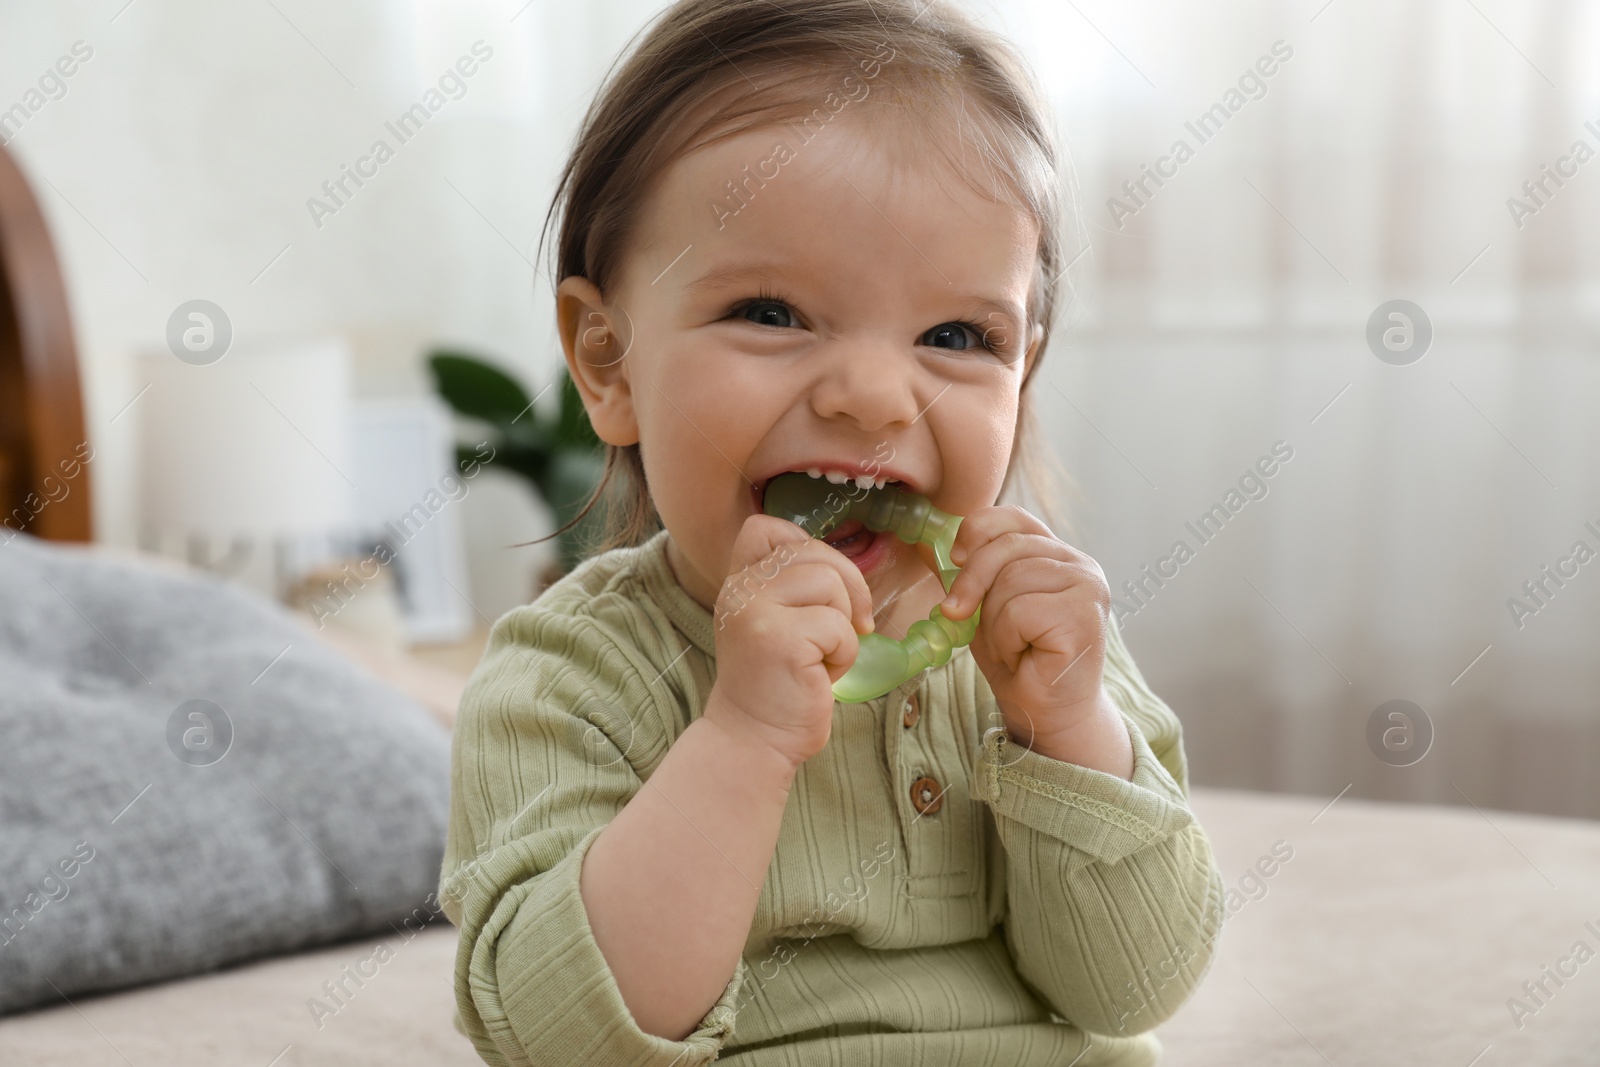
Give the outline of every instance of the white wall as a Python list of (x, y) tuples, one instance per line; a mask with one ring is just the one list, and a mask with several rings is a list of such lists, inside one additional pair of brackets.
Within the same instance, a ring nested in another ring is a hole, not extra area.
[[(470, 3), (319, 4), (296, 0), (243, 4), (114, 0), (109, 3), (8, 4), (0, 15), (0, 108), (43, 102), (24, 124), (2, 132), (39, 193), (63, 263), (81, 352), (90, 437), (96, 451), (97, 537), (129, 545), (137, 540), (136, 418), (120, 413), (140, 389), (132, 354), (162, 344), (167, 316), (183, 301), (203, 297), (220, 305), (232, 320), (236, 342), (327, 331), (347, 336), (355, 348), (358, 395), (427, 391), (421, 357), (429, 345), (456, 344), (507, 362), (537, 391), (558, 367), (549, 284), (531, 263), (557, 167), (605, 63), (643, 19), (651, 4)], [(413, 139), (404, 144), (384, 129), (480, 39), (494, 53)], [(316, 224), (305, 202), (383, 137), (396, 152), (336, 213)], [(510, 606), (543, 550), (521, 549), (509, 572), (479, 566), (474, 595), (487, 615)], [(478, 526), (512, 529), (548, 518), (504, 492), (469, 496)], [(55, 100), (26, 94), (79, 40), (90, 53)]]

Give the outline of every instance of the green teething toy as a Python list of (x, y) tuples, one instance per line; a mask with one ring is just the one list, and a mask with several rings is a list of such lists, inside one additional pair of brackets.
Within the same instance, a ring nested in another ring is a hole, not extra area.
[[(939, 577), (947, 593), (961, 569), (950, 560), (950, 551), (963, 518), (937, 509), (927, 498), (892, 487), (864, 490), (852, 483), (840, 485), (793, 471), (776, 477), (766, 486), (763, 509), (767, 514), (789, 519), (817, 538), (852, 518), (874, 532), (890, 531), (905, 543), (926, 543), (935, 553)], [(969, 644), (976, 632), (981, 606), (964, 621), (949, 621), (936, 605), (927, 619), (913, 623), (902, 641), (875, 632), (860, 636), (858, 659), (832, 687), (835, 698), (844, 703), (860, 703), (882, 696), (925, 670), (947, 663), (956, 648)]]

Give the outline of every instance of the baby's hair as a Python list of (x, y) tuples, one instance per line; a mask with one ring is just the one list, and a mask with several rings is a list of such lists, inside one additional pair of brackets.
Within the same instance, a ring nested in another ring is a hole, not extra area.
[[(1027, 308), (1030, 321), (1042, 325), (1045, 335), (1023, 379), (1017, 430), (1001, 496), (1019, 474), (1048, 525), (1059, 530), (1055, 504), (1066, 479), (1049, 451), (1033, 445), (1039, 431), (1026, 387), (1038, 370), (1057, 306), (1064, 256), (1065, 174), (1043, 99), (1023, 60), (1006, 39), (979, 26), (947, 0), (679, 0), (642, 31), (614, 66), (586, 114), (558, 183), (540, 238), (541, 255), (553, 222), (560, 222), (551, 278), (582, 276), (606, 294), (615, 283), (643, 202), (667, 166), (695, 149), (750, 129), (832, 117), (826, 102), (870, 86), (861, 106), (896, 104), (925, 131), (944, 133), (919, 142), (920, 151), (935, 150), (982, 195), (1018, 207), (1039, 225), (1038, 255)], [(595, 551), (639, 544), (659, 527), (638, 445), (608, 445), (601, 483), (565, 530), (606, 499), (604, 534)]]

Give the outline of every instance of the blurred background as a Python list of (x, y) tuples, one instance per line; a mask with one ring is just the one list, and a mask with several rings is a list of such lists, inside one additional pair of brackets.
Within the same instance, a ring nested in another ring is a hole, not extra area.
[[(1302, 1), (1187, 4), (997, 0), (969, 7), (1023, 47), (1049, 93), (1075, 172), (1070, 300), (1035, 388), (1035, 403), (1076, 488), (1063, 534), (1102, 563), (1116, 594), (1127, 640), (1149, 682), (1182, 717), (1194, 783), (1328, 796), (1336, 794), (1600, 816), (1600, 658), (1593, 654), (1600, 602), (1600, 486), (1596, 334), (1600, 319), (1600, 9), (1575, 3)], [(570, 546), (509, 547), (548, 533), (592, 470), (592, 443), (563, 411), (550, 281), (534, 250), (554, 181), (584, 109), (614, 57), (661, 3), (207, 3), (110, 0), (5, 6), (0, 57), (0, 136), (37, 193), (60, 257), (80, 354), (97, 542), (183, 557), (316, 610), (331, 571), (398, 549), (391, 609), (338, 611), (339, 623), (403, 648), (443, 648), (470, 668), (488, 624), (570, 563)], [(267, 366), (229, 397), (151, 388), (177, 345), (203, 363)], [(285, 530), (247, 516), (272, 512), (304, 520)], [(482, 458), (471, 477), (450, 461)]]

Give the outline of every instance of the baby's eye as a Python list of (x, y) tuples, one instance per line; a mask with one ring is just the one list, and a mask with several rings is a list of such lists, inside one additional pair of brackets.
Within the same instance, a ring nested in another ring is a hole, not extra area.
[(919, 340), (920, 344), (955, 350), (963, 350), (973, 347), (983, 346), (983, 341), (973, 328), (963, 323), (947, 322), (934, 327), (925, 333)]
[(790, 309), (783, 303), (769, 300), (750, 303), (737, 313), (744, 319), (766, 326), (786, 328), (794, 325), (793, 315)]

